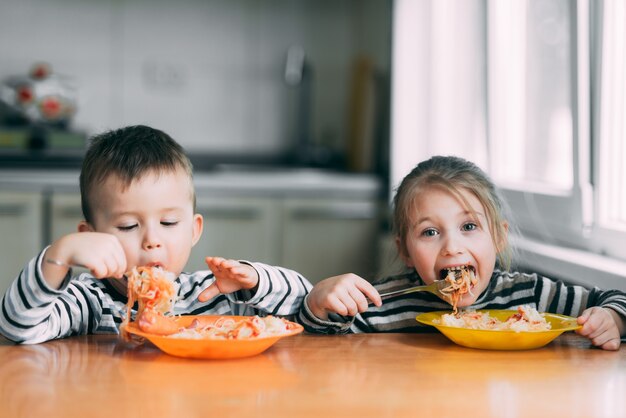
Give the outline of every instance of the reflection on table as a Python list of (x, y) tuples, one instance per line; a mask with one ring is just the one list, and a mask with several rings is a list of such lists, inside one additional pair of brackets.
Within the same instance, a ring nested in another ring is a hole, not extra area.
[(165, 416), (188, 417), (215, 416), (287, 416), (291, 417), (358, 416), (394, 417), (403, 416), (508, 417), (626, 417), (626, 351), (609, 352), (590, 347), (589, 341), (568, 332), (544, 348), (525, 351), (484, 351), (457, 346), (439, 334), (380, 334), (337, 336), (300, 335), (283, 339), (263, 354), (239, 360), (189, 360), (166, 355), (150, 344), (136, 346), (121, 342), (114, 336), (91, 336), (70, 338), (31, 346), (19, 346), (0, 340), (0, 417)]

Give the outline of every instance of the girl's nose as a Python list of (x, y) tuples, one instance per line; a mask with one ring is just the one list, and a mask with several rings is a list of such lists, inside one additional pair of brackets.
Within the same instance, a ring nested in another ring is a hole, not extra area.
[(460, 241), (454, 237), (448, 236), (445, 240), (443, 244), (441, 254), (447, 256), (454, 255), (463, 253), (463, 247)]

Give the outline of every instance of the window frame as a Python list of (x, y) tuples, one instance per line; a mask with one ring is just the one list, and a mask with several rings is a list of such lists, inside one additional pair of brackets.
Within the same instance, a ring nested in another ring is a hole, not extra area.
[[(615, 114), (615, 109), (606, 105), (603, 95), (604, 86), (611, 84), (614, 80), (605, 80), (607, 73), (602, 69), (607, 65), (603, 51), (605, 1), (596, 3), (591, 11), (591, 33), (593, 66), (592, 67), (592, 124), (593, 128), (592, 137), (593, 154), (592, 163), (593, 180), (596, 184), (594, 199), (594, 210), (597, 215), (589, 237), (589, 248), (597, 253), (620, 259), (626, 260), (626, 248), (624, 244), (626, 240), (626, 229), (617, 225), (610, 227), (602, 222), (601, 194), (603, 185), (599, 183), (603, 180), (600, 172), (604, 152), (603, 148), (605, 141), (609, 141), (606, 124), (612, 122), (611, 118), (623, 117)], [(626, 129), (622, 130), (622, 135), (626, 135)], [(626, 79), (621, 81), (626, 84)]]
[[(566, 192), (536, 185), (532, 186), (498, 182), (497, 185), (511, 209), (514, 222), (523, 234), (531, 238), (558, 245), (565, 245), (576, 248), (590, 248), (588, 239), (593, 220), (593, 191), (591, 181), (591, 162), (590, 97), (591, 87), (589, 25), (589, 3), (585, 0), (578, 0), (573, 3), (571, 11), (571, 29), (570, 38), (572, 42), (571, 52), (572, 74), (572, 132), (573, 184), (571, 190)], [(492, 137), (491, 122), (487, 134)], [(487, 117), (491, 118), (488, 104)]]

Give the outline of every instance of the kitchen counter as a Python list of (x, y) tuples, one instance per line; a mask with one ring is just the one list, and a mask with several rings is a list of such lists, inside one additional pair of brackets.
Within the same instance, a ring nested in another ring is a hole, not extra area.
[(0, 338), (0, 417), (44, 416), (49, 417), (202, 417), (206, 416), (331, 417), (554, 417), (626, 417), (626, 349), (612, 352), (591, 348), (588, 340), (568, 332), (545, 347), (527, 351), (482, 351), (457, 346), (438, 333), (428, 334), (375, 334), (340, 336), (300, 335), (283, 339), (261, 355), (237, 360), (189, 360), (165, 355), (152, 345), (134, 346), (120, 342), (116, 336), (89, 336), (69, 338), (32, 346), (16, 346)]
[[(205, 256), (216, 255), (228, 258), (254, 260), (295, 269), (313, 281), (348, 271), (366, 276), (377, 270), (377, 252), (378, 238), (385, 201), (382, 180), (374, 175), (353, 174), (316, 169), (253, 167), (249, 166), (244, 170), (240, 166), (196, 172), (194, 177), (197, 200), (196, 211), (204, 218), (204, 232), (192, 251), (186, 268), (191, 271), (206, 268)], [(79, 170), (0, 169), (0, 234), (17, 238), (0, 246), (0, 291), (6, 288), (30, 257), (61, 236), (76, 231), (77, 225), (83, 220), (79, 190)]]
[[(271, 168), (249, 167), (251, 168), (219, 169), (208, 171), (198, 171), (193, 175), (197, 193), (214, 192), (223, 195), (272, 196), (338, 197), (373, 198), (383, 197), (383, 185), (379, 177), (369, 174), (356, 174), (306, 168)], [(46, 191), (74, 193), (79, 191), (78, 182), (79, 170), (4, 169), (0, 171), (0, 190), (25, 191)]]

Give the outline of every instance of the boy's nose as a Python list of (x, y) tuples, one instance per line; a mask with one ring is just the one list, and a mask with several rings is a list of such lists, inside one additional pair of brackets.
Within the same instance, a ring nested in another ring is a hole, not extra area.
[(146, 241), (144, 244), (144, 248), (149, 250), (152, 249), (160, 248), (161, 246), (161, 244), (157, 242)]
[(143, 239), (143, 245), (144, 249), (149, 250), (155, 249), (161, 247), (161, 243), (156, 233), (151, 231), (147, 231)]

